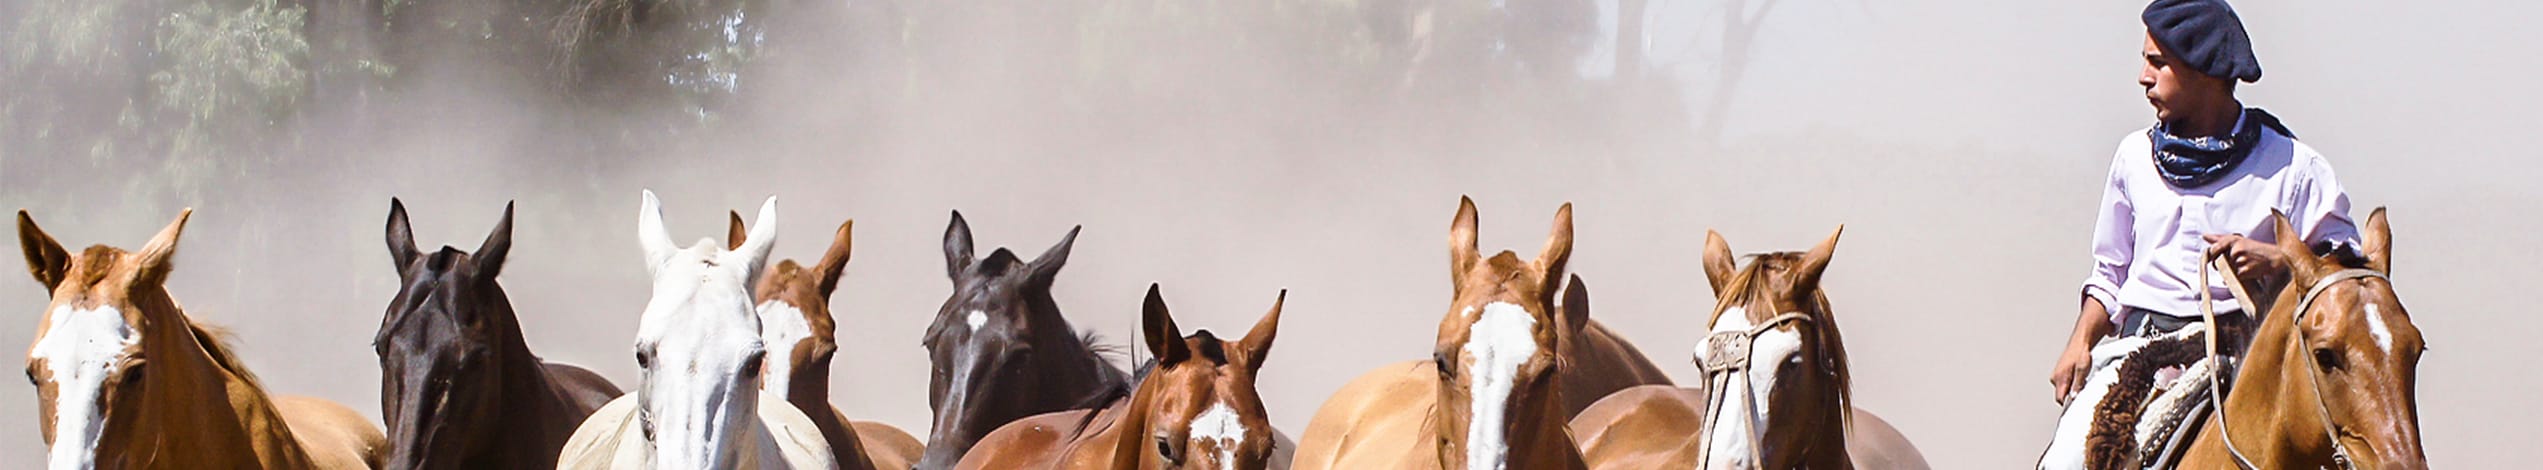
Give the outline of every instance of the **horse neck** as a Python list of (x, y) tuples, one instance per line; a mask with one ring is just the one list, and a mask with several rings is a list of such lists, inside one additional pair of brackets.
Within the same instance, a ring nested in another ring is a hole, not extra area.
[(1131, 387), (1127, 373), (1116, 367), (1098, 354), (1061, 314), (1047, 294), (1031, 296), (1029, 315), (1033, 315), (1033, 329), (1036, 333), (1037, 349), (1053, 359), (1049, 365), (1057, 367), (1052, 390), (1060, 393), (1058, 398), (1082, 402), (1063, 404), (1067, 406), (1088, 406), (1096, 403), (1081, 403), (1101, 399), (1120, 390)]
[[(2307, 381), (2313, 379), (2305, 361), (2306, 347), (2297, 339), (2296, 304), (2289, 302), (2277, 302), (2254, 334), (2225, 403), (2226, 411), (2217, 418), (2227, 420), (2234, 447), (2265, 468), (2312, 468), (2317, 464), (2330, 464), (2332, 454), (2320, 413), (2320, 398)], [(2310, 283), (2290, 283), (2289, 286), (2304, 286)], [(2220, 438), (2227, 437), (2219, 433), (2208, 433)]]
[(1506, 458), (1509, 468), (1542, 468), (1575, 469), (1585, 468), (1584, 459), (1570, 436), (1559, 390), (1540, 399), (1545, 402), (1539, 406), (1526, 407), (1535, 410), (1514, 418), (1522, 419), (1519, 427), (1506, 436), (1509, 452)]
[[(225, 350), (189, 319), (164, 289), (153, 288), (130, 298), (150, 326), (143, 330), (150, 363), (142, 399), (124, 406), (144, 406), (131, 426), (133, 440), (121, 446), (107, 445), (100, 449), (123, 449), (142, 459), (172, 459), (177, 464), (214, 466), (220, 457), (244, 459), (270, 466), (305, 466), (308, 460), (261, 384)], [(204, 406), (208, 400), (218, 400), (219, 406)]]
[(500, 372), (503, 382), (503, 402), (521, 405), (510, 409), (530, 411), (526, 413), (505, 413), (504, 421), (515, 423), (546, 423), (559, 421), (546, 416), (574, 409), (570, 395), (548, 376), (547, 364), (528, 347), (515, 311), (499, 287), (486, 299), (481, 311), (493, 315), (491, 342), (501, 358)]

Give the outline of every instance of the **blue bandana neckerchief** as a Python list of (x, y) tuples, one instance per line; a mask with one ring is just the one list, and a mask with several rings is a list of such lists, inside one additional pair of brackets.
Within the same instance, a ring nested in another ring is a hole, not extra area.
[(2159, 122), (2147, 133), (2153, 144), (2153, 157), (2160, 174), (2169, 184), (2177, 188), (2196, 188), (2212, 183), (2231, 172), (2258, 144), (2262, 136), (2261, 128), (2267, 127), (2293, 139), (2294, 134), (2286, 129), (2276, 117), (2259, 108), (2245, 108), (2242, 122), (2228, 138), (2206, 137), (2184, 138), (2169, 133), (2168, 125)]

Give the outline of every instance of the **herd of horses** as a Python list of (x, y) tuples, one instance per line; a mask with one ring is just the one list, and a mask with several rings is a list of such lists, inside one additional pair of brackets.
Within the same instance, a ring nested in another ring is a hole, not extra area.
[[(342, 404), (269, 393), (232, 354), (223, 331), (191, 320), (164, 287), (190, 208), (135, 252), (102, 245), (69, 252), (20, 210), (17, 227), (31, 273), (52, 295), (28, 358), (50, 468), (370, 468), (1321, 469), (1926, 468), (1915, 446), (1882, 419), (1854, 406), (1844, 336), (1821, 283), (1843, 228), (1806, 251), (1735, 256), (1719, 233), (1708, 233), (1701, 264), (1715, 297), (1697, 364), (1704, 382), (1678, 385), (1638, 349), (1591, 317), (1588, 288), (1566, 269), (1574, 245), (1570, 205), (1556, 211), (1551, 234), (1534, 258), (1478, 250), (1476, 207), (1462, 199), (1449, 233), (1451, 297), (1428, 358), (1377, 367), (1332, 394), (1296, 439), (1272, 425), (1256, 382), (1274, 351), (1286, 290), (1242, 337), (1228, 338), (1179, 326), (1155, 284), (1146, 292), (1140, 336), (1150, 358), (1127, 370), (1065, 319), (1049, 290), (1074, 245), (1076, 230), (1030, 261), (1003, 247), (978, 256), (967, 222), (955, 212), (942, 242), (952, 292), (922, 336), (933, 367), (927, 390), (934, 417), (924, 441), (890, 425), (849, 419), (827, 401), (836, 325), (827, 305), (850, 258), (852, 223), (841, 223), (815, 263), (768, 262), (776, 242), (776, 198), (767, 199), (750, 225), (734, 212), (726, 240), (678, 245), (664, 227), (657, 198), (646, 191), (636, 231), (653, 283), (632, 352), (642, 377), (627, 391), (585, 368), (543, 361), (529, 347), (498, 279), (511, 244), (511, 207), (475, 251), (418, 249), (402, 202), (391, 201), (386, 245), (402, 282), (376, 333), (385, 431)], [(2363, 256), (2312, 256), (2299, 241), (2281, 239), (2294, 264), (2284, 278), (2245, 283), (2254, 293), (2307, 292), (2306, 302), (2268, 304), (2235, 386), (2182, 462), (2184, 468), (2421, 468), (2413, 383), (2422, 343), (2389, 284), (2390, 232), (2380, 208), (2363, 224)]]

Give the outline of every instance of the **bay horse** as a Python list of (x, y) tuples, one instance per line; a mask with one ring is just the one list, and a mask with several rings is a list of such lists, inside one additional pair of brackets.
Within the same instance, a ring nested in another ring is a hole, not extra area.
[(953, 289), (922, 338), (932, 360), (928, 395), (933, 417), (926, 453), (916, 468), (926, 470), (952, 468), (981, 437), (1007, 423), (1041, 413), (1098, 407), (1129, 389), (1129, 374), (1108, 361), (1092, 339), (1073, 330), (1049, 292), (1082, 227), (1072, 228), (1062, 240), (1029, 263), (1002, 247), (983, 258), (975, 258), (972, 233), (959, 211), (955, 211), (944, 237), (943, 248)]
[(1255, 382), (1276, 334), (1286, 290), (1245, 336), (1235, 342), (1223, 341), (1206, 329), (1185, 337), (1171, 316), (1156, 284), (1151, 284), (1143, 308), (1143, 335), (1154, 359), (1141, 368), (1135, 391), (1098, 410), (1076, 410), (1043, 414), (1010, 423), (985, 436), (955, 468), (970, 470), (1040, 469), (1061, 470), (1136, 470), (1140, 469), (1259, 470), (1288, 468)]
[(1709, 377), (1703, 387), (1640, 386), (1613, 394), (1572, 420), (1571, 426), (1592, 468), (1846, 468), (1927, 469), (1924, 458), (1904, 436), (1875, 415), (1851, 406), (1851, 377), (1841, 333), (1820, 283), (1843, 227), (1808, 252), (1779, 252), (1756, 255), (1741, 268), (1718, 232), (1708, 232), (1703, 268), (1718, 300), (1708, 320), (1712, 334), (1698, 358)]
[[(1524, 261), (1508, 250), (1485, 259), (1476, 249), (1476, 211), (1470, 199), (1463, 198), (1451, 229), (1450, 254), (1454, 296), (1438, 330), (1431, 360), (1389, 364), (1360, 376), (1329, 398), (1319, 409), (1302, 438), (1295, 465), (1299, 469), (1580, 469), (1584, 464), (1565, 427), (1564, 381), (1557, 378), (1568, 365), (1559, 354), (1561, 337), (1576, 337), (1587, 323), (1586, 310), (1557, 309), (1554, 297), (1563, 279), (1574, 240), (1570, 204), (1558, 209), (1551, 235), (1534, 261)], [(1563, 306), (1585, 306), (1586, 289), (1571, 289)]]
[(277, 468), (366, 469), (379, 466), (387, 446), (381, 430), (347, 407), (312, 397), (269, 396), (258, 378), (243, 366), (219, 330), (192, 321), (165, 288), (182, 231), (193, 210), (187, 208), (136, 252), (96, 244), (74, 255), (44, 232), (24, 209), (18, 212), (19, 239), (32, 276), (51, 294), (30, 352), (26, 372), (39, 397), (39, 425), (46, 443), (49, 469), (124, 468), (153, 469), (206, 468)]
[[(841, 468), (851, 470), (907, 470), (923, 451), (925, 446), (910, 434), (885, 423), (851, 420), (828, 402), (830, 370), (837, 348), (836, 323), (827, 305), (851, 256), (853, 219), (837, 227), (832, 242), (816, 264), (806, 267), (789, 258), (768, 267), (754, 288), (755, 311), (759, 314), (762, 342), (768, 350), (762, 370), (762, 390), (783, 394), (787, 401), (810, 418), (821, 431)], [(749, 234), (739, 212), (729, 212), (728, 248), (739, 250)]]
[(646, 190), (636, 230), (653, 283), (652, 296), (640, 319), (634, 354), (643, 376), (635, 392), (607, 403), (579, 427), (559, 458), (559, 468), (747, 469), (764, 468), (836, 468), (836, 463), (817, 425), (804, 413), (759, 386), (766, 353), (750, 290), (776, 240), (776, 197), (762, 204), (748, 240), (734, 251), (705, 239), (682, 249), (674, 244), (663, 224), (659, 200)]
[(2277, 246), (2289, 261), (2283, 283), (2258, 289), (2279, 292), (2268, 305), (2223, 402), (2200, 429), (2180, 468), (2323, 468), (2428, 469), (2420, 438), (2416, 402), (2416, 367), (2427, 346), (2384, 273), (2391, 272), (2391, 232), (2383, 207), (2370, 214), (2362, 227), (2358, 253), (2335, 249), (2323, 255), (2313, 255), (2284, 214), (2273, 214)]
[(565, 441), (592, 412), (622, 392), (595, 372), (578, 366), (544, 361), (528, 349), (516, 314), (497, 278), (507, 259), (512, 237), (513, 206), (508, 203), (499, 222), (474, 253), (447, 246), (428, 254), (418, 250), (403, 202), (393, 197), (386, 228), (387, 247), (402, 285), (388, 306), (373, 342), (382, 367), (382, 409), (391, 443), (387, 469), (439, 469), (552, 468)]

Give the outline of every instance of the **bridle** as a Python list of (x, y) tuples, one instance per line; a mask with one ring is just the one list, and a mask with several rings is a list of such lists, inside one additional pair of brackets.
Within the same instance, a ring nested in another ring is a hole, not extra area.
[[(2209, 254), (2207, 262), (2200, 266), (2201, 289), (2200, 296), (2201, 310), (2208, 328), (2205, 338), (2208, 359), (2213, 362), (2222, 360), (2218, 352), (2217, 325), (2211, 290), (2206, 288), (2210, 271), (2221, 273), (2229, 288), (2246, 311), (2259, 312), (2233, 270), (2223, 265), (2222, 252)], [(2307, 378), (2326, 437), (2331, 444), (2334, 465), (2344, 470), (2357, 470), (2347, 447), (2337, 434), (2336, 425), (2327, 407), (2318, 377), (2320, 369), (2313, 354), (2298, 354), (2304, 358)], [(2338, 271), (2316, 280), (2303, 295), (2295, 307), (2293, 320), (2298, 326), (2292, 330), (2298, 345), (2306, 342), (2305, 331), (2301, 325), (2314, 301), (2331, 287), (2346, 281), (2370, 279), (2388, 279), (2385, 273), (2368, 269), (2351, 268)], [(2210, 384), (2209, 403), (2217, 414), (2218, 431), (2229, 455), (2240, 468), (2247, 470), (2260, 470), (2234, 444), (2224, 399), (2223, 373), (2211, 373), (2209, 377)]]
[[(1785, 312), (1765, 320), (1746, 330), (1714, 332), (1707, 336), (1702, 354), (1695, 362), (1706, 378), (1708, 393), (1704, 417), (1718, 416), (1727, 403), (1729, 380), (1733, 374), (1745, 373), (1749, 367), (1750, 351), (1756, 336), (1789, 323), (1814, 323), (1814, 318), (1799, 312)], [(1739, 394), (1747, 413), (1746, 438), (1752, 452), (1762, 452), (1762, 438), (1754, 395), (1754, 380), (1744, 380)], [(1709, 451), (1717, 420), (1706, 419), (1698, 435), (1700, 448)]]

